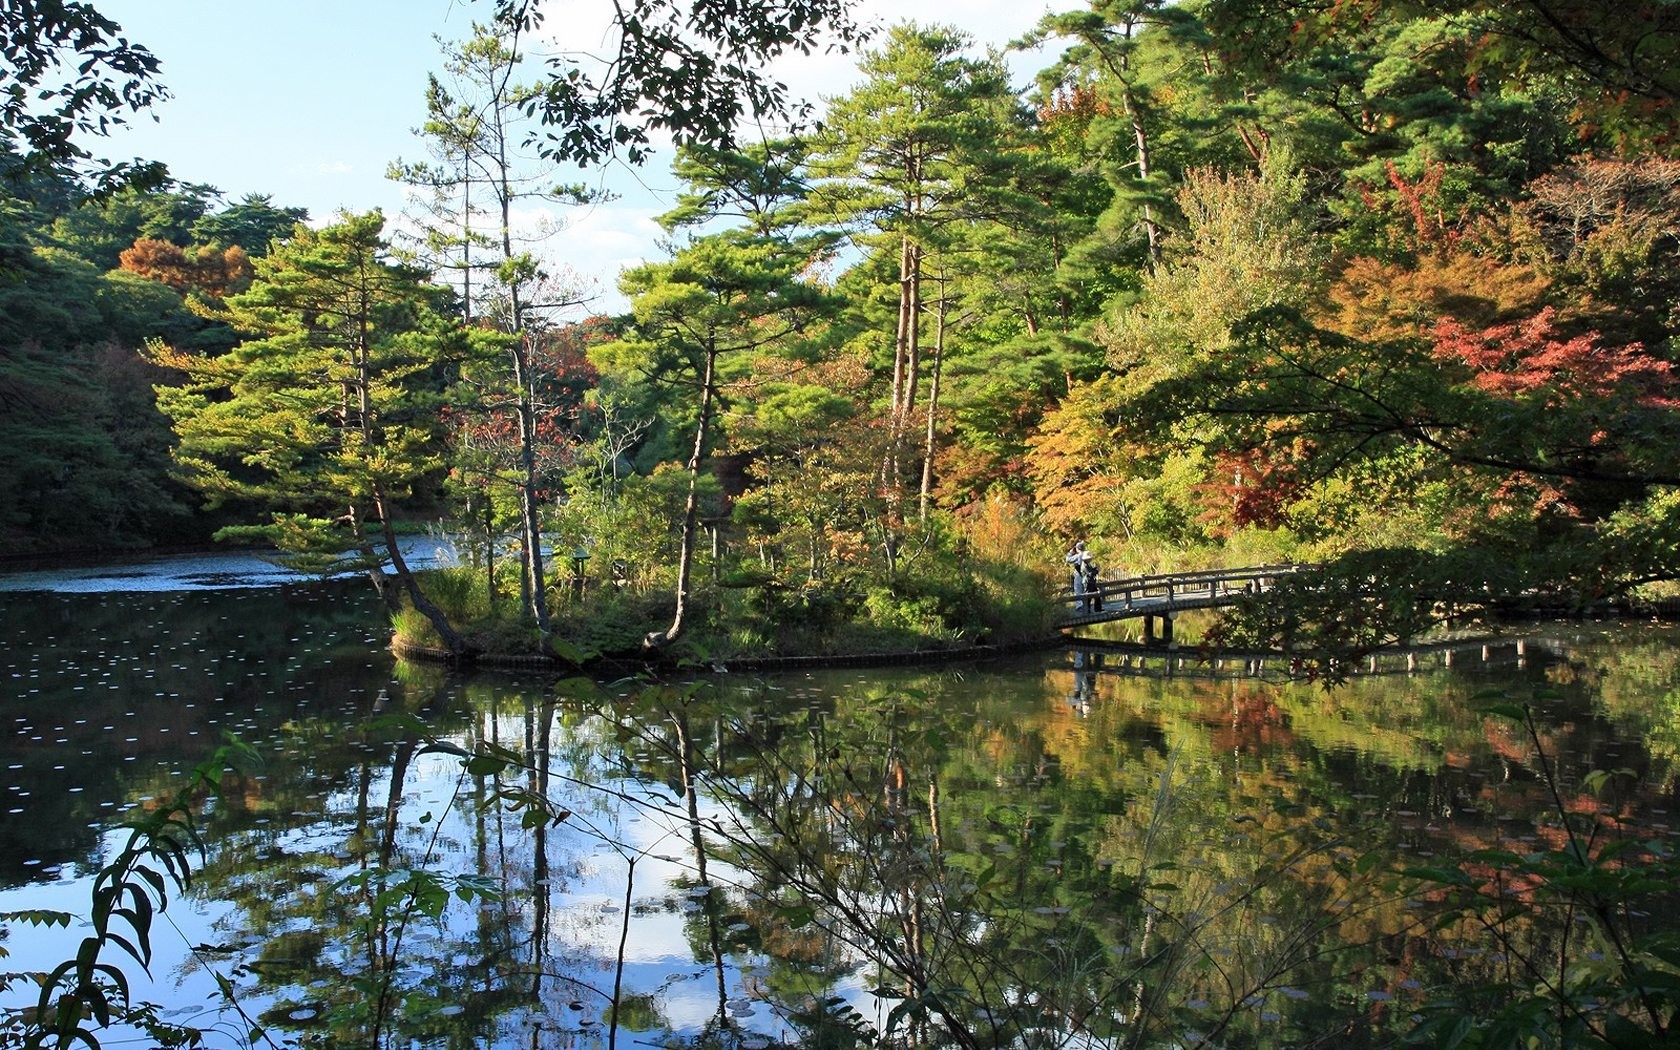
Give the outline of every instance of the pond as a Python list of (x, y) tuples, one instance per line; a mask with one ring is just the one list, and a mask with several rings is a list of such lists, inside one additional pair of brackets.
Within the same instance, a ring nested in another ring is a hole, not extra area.
[[(1298, 1045), (1331, 1034), (1350, 1047), (1384, 1045), (1479, 988), (1517, 986), (1533, 959), (1591, 960), (1603, 946), (1572, 938), (1583, 917), (1546, 912), (1531, 881), (1508, 899), (1504, 918), (1449, 921), (1449, 893), (1393, 871), (1450, 873), (1469, 850), (1499, 878), (1496, 849), (1521, 857), (1565, 843), (1562, 811), (1659, 857), (1680, 830), (1675, 795), (1680, 739), (1680, 634), (1667, 625), (1527, 624), (1522, 637), (1390, 657), (1337, 688), (1284, 680), (1262, 662), (1087, 648), (970, 667), (709, 677), (674, 684), (455, 674), (393, 661), (378, 605), (358, 582), (249, 584), (232, 566), (193, 564), (187, 586), (161, 568), (53, 589), (54, 573), (0, 581), (6, 731), (0, 743), (0, 912), (57, 909), (79, 916), (69, 929), (11, 921), (0, 971), (46, 971), (77, 952), (97, 871), (124, 847), (123, 821), (168, 811), (218, 745), (233, 737), (262, 762), (219, 773), (220, 793), (191, 796), (203, 852), (191, 851), (192, 882), (152, 924), (149, 977), (129, 962), (133, 995), (169, 1024), (203, 1029), (206, 1046), (278, 1045), (407, 1046)], [(1482, 710), (1496, 701), (1529, 705), (1534, 727)], [(1623, 920), (1644, 931), (1674, 910), (1649, 905)], [(0, 1005), (26, 1008), (35, 994), (18, 983)]]

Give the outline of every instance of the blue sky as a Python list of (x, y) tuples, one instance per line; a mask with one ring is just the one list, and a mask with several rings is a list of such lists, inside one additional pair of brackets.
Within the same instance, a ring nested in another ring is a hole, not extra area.
[[(425, 76), (440, 65), (437, 35), (453, 41), (469, 36), (472, 20), (488, 18), (488, 0), (291, 0), (279, 4), (250, 0), (99, 0), (96, 6), (160, 58), (170, 101), (96, 148), (103, 156), (162, 160), (179, 180), (212, 184), (233, 201), (250, 192), (270, 194), (277, 205), (306, 207), (318, 223), (340, 208), (358, 211), (379, 207), (394, 218), (404, 208), (404, 190), (383, 177), (391, 160), (424, 158), (424, 147), (411, 131), (423, 121)], [(581, 176), (605, 180), (621, 199), (583, 213), (533, 214), (531, 220), (565, 227), (543, 250), (552, 262), (573, 270), (602, 295), (601, 308), (617, 308), (616, 275), (621, 268), (657, 254), (655, 216), (669, 204), (671, 183), (662, 157), (634, 173), (617, 167)], [(1050, 6), (1067, 10), (1074, 0), (973, 0), (864, 0), (859, 9), (865, 18), (950, 23), (969, 31), (979, 43), (1001, 45), (1025, 31)], [(851, 58), (808, 58), (776, 69), (798, 93), (814, 98), (842, 93), (857, 79)], [(566, 47), (587, 47), (598, 40), (608, 6), (604, 0), (547, 0), (547, 29), (568, 35)], [(1021, 59), (1022, 81), (1039, 62)], [(560, 172), (558, 181), (576, 181), (580, 174)]]

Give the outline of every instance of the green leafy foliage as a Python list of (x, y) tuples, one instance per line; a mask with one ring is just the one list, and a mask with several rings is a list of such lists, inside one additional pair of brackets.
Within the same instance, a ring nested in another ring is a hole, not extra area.
[[(172, 900), (186, 891), (192, 878), (192, 853), (201, 848), (193, 815), (200, 792), (219, 792), (223, 770), (250, 771), (258, 756), (249, 746), (231, 738), (198, 768), (174, 796), (143, 813), (130, 824), (126, 841), (96, 874), (91, 891), (90, 933), (82, 940), (75, 954), (48, 973), (29, 976), (41, 987), (33, 1021), (24, 1027), (24, 1048), (84, 1046), (99, 1050), (98, 1031), (114, 1024), (133, 1024), (164, 1036), (172, 1026), (161, 1024), (152, 1005), (133, 1000), (126, 972), (108, 957), (113, 947), (148, 972), (153, 957), (152, 934), (158, 918)], [(71, 916), (43, 911), (6, 915), (2, 921), (19, 921), (34, 925), (69, 925)], [(193, 1045), (184, 1029), (170, 1045)]]
[(85, 143), (89, 137), (99, 137), (169, 96), (158, 80), (159, 64), (155, 54), (121, 36), (121, 26), (86, 3), (53, 1), (9, 5), (0, 21), (0, 53), (6, 61), (0, 84), (0, 176), (14, 182), (43, 172), (78, 171), (85, 167), (106, 189), (133, 183), (155, 184), (163, 173), (161, 164), (110, 164), (94, 161)]
[[(554, 71), (531, 104), (548, 127), (551, 156), (581, 164), (600, 163), (621, 153), (633, 164), (648, 157), (651, 132), (668, 132), (680, 143), (731, 145), (740, 119), (784, 116), (792, 106), (785, 85), (766, 74), (764, 63), (781, 55), (812, 53), (831, 38), (841, 46), (862, 36), (849, 18), (849, 5), (839, 0), (802, 0), (789, 4), (756, 2), (728, 9), (677, 0), (636, 0), (615, 16), (604, 71), (599, 72), (568, 58), (553, 58)], [(496, 20), (514, 32), (533, 32), (541, 28), (546, 11), (534, 0), (497, 0)]]

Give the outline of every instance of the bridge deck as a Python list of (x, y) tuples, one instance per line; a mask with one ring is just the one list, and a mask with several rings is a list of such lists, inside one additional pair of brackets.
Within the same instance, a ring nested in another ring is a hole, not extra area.
[(1102, 607), (1094, 609), (1081, 607), (1088, 599), (1065, 589), (1060, 596), (1067, 609), (1057, 623), (1059, 630), (1126, 619), (1149, 617), (1169, 617), (1181, 611), (1228, 606), (1246, 597), (1269, 589), (1278, 578), (1301, 570), (1308, 566), (1289, 564), (1166, 574), (1100, 581), (1095, 595)]

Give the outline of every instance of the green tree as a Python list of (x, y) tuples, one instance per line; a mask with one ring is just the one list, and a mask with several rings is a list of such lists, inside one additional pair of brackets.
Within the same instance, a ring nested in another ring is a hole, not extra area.
[[(1122, 125), (1121, 133), (1112, 137), (1129, 139), (1126, 160), (1114, 163), (1110, 178), (1116, 186), (1116, 204), (1137, 212), (1151, 261), (1159, 257), (1161, 188), (1155, 170), (1156, 137), (1161, 121), (1148, 72), (1140, 67), (1136, 53), (1147, 31), (1177, 29), (1193, 19), (1183, 7), (1158, 0), (1093, 0), (1087, 10), (1045, 15), (1027, 42), (1032, 43), (1054, 36), (1073, 40), (1059, 62), (1040, 76), (1041, 84), (1070, 89), (1095, 82), (1100, 92), (1113, 100), (1112, 118)], [(1106, 119), (1097, 122), (1099, 129), (1113, 121)]]
[(184, 374), (182, 383), (158, 388), (159, 405), (173, 421), (179, 442), (175, 457), (188, 481), (205, 493), (212, 506), (234, 497), (274, 509), (272, 523), (228, 532), (259, 536), (296, 555), (302, 565), (324, 570), (345, 568), (340, 555), (351, 550), (394, 611), (399, 592), (429, 619), (456, 654), (465, 654), (466, 644), (420, 589), (398, 545), (394, 516), (421, 481), (440, 469), (441, 438), (433, 396), (440, 364), (461, 351), (459, 332), (437, 312), (440, 289), (426, 282), (424, 273), (391, 263), (378, 211), (360, 215), (342, 214), (338, 222), (317, 232), (301, 226), (289, 242), (256, 263), (257, 277), (249, 290), (227, 299), (226, 321), (251, 337), (221, 357), (194, 356), (153, 343), (149, 357)]
[[(880, 482), (897, 503), (910, 464), (909, 437), (924, 375), (925, 274), (930, 259), (948, 250), (961, 228), (995, 215), (1007, 177), (999, 166), (1006, 155), (1000, 148), (1016, 125), (1017, 103), (998, 58), (972, 59), (963, 54), (971, 39), (951, 27), (893, 26), (881, 48), (868, 52), (859, 65), (867, 80), (847, 95), (832, 102), (820, 156), (813, 161), (813, 173), (822, 179), (816, 202), (823, 213), (856, 229), (854, 237), (875, 255), (875, 279), (894, 282), (887, 445)], [(923, 470), (923, 506), (932, 477), (930, 468)], [(897, 541), (888, 539), (887, 556), (892, 563)]]
[(40, 211), (0, 191), (0, 439), (10, 451), (0, 464), (0, 483), (12, 497), (0, 511), (0, 531), (13, 549), (23, 551), (132, 547), (183, 528), (182, 494), (165, 478), (167, 427), (151, 406), (150, 383), (159, 378), (134, 358), (132, 347), (159, 330), (192, 339), (205, 325), (185, 312), (180, 296), (167, 288), (120, 273), (103, 273), (94, 265), (52, 244)]
[(518, 466), (514, 482), (519, 497), (524, 602), (545, 646), (550, 632), (540, 510), (546, 485), (539, 468), (545, 459), (543, 421), (552, 417), (541, 393), (545, 383), (539, 346), (558, 312), (582, 304), (583, 297), (569, 282), (552, 278), (520, 241), (513, 210), (522, 199), (583, 201), (590, 195), (575, 187), (556, 187), (545, 181), (546, 173), (528, 167), (518, 151), (527, 132), (522, 114), (535, 105), (540, 89), (514, 80), (524, 58), (518, 50), (520, 19), (502, 20), (491, 27), (476, 26), (469, 41), (446, 51), (445, 68), (450, 84), (431, 76), (427, 92), (428, 119), (424, 129), (436, 161), (393, 165), (392, 176), (431, 194), (422, 204), (431, 216), (423, 239), (428, 259), (460, 277), (462, 302), (469, 318), (475, 314), (500, 333), (505, 369), (475, 370), (470, 378), (481, 385), (476, 401), (493, 412), (507, 406), (516, 427)]
[[(775, 215), (798, 194), (797, 188), (761, 198), (765, 211), (754, 227), (692, 237), (668, 262), (647, 264), (624, 273), (620, 285), (632, 299), (632, 319), (623, 339), (600, 348), (595, 355), (606, 371), (658, 377), (694, 391), (694, 438), (686, 463), (688, 482), (680, 526), (674, 618), (668, 628), (648, 635), (648, 645), (659, 646), (677, 640), (687, 625), (693, 588), (692, 569), (697, 535), (701, 468), (712, 442), (724, 374), (719, 367), (783, 345), (803, 329), (827, 298), (805, 275), (831, 244), (827, 236), (788, 234)], [(704, 215), (724, 210), (723, 200), (739, 202), (755, 195), (737, 176), (752, 171), (745, 182), (757, 187), (771, 181), (761, 171), (781, 154), (767, 147), (756, 165), (744, 163), (747, 155), (737, 155), (730, 163), (708, 167), (697, 157), (688, 168), (698, 199), (707, 185), (714, 191)], [(683, 206), (666, 220), (669, 228), (701, 222), (704, 214)]]
[(250, 193), (222, 210), (205, 214), (193, 223), (190, 232), (193, 243), (220, 245), (224, 247), (238, 246), (254, 257), (266, 255), (274, 241), (288, 238), (296, 225), (307, 221), (309, 216), (306, 208), (275, 206), (269, 194)]

